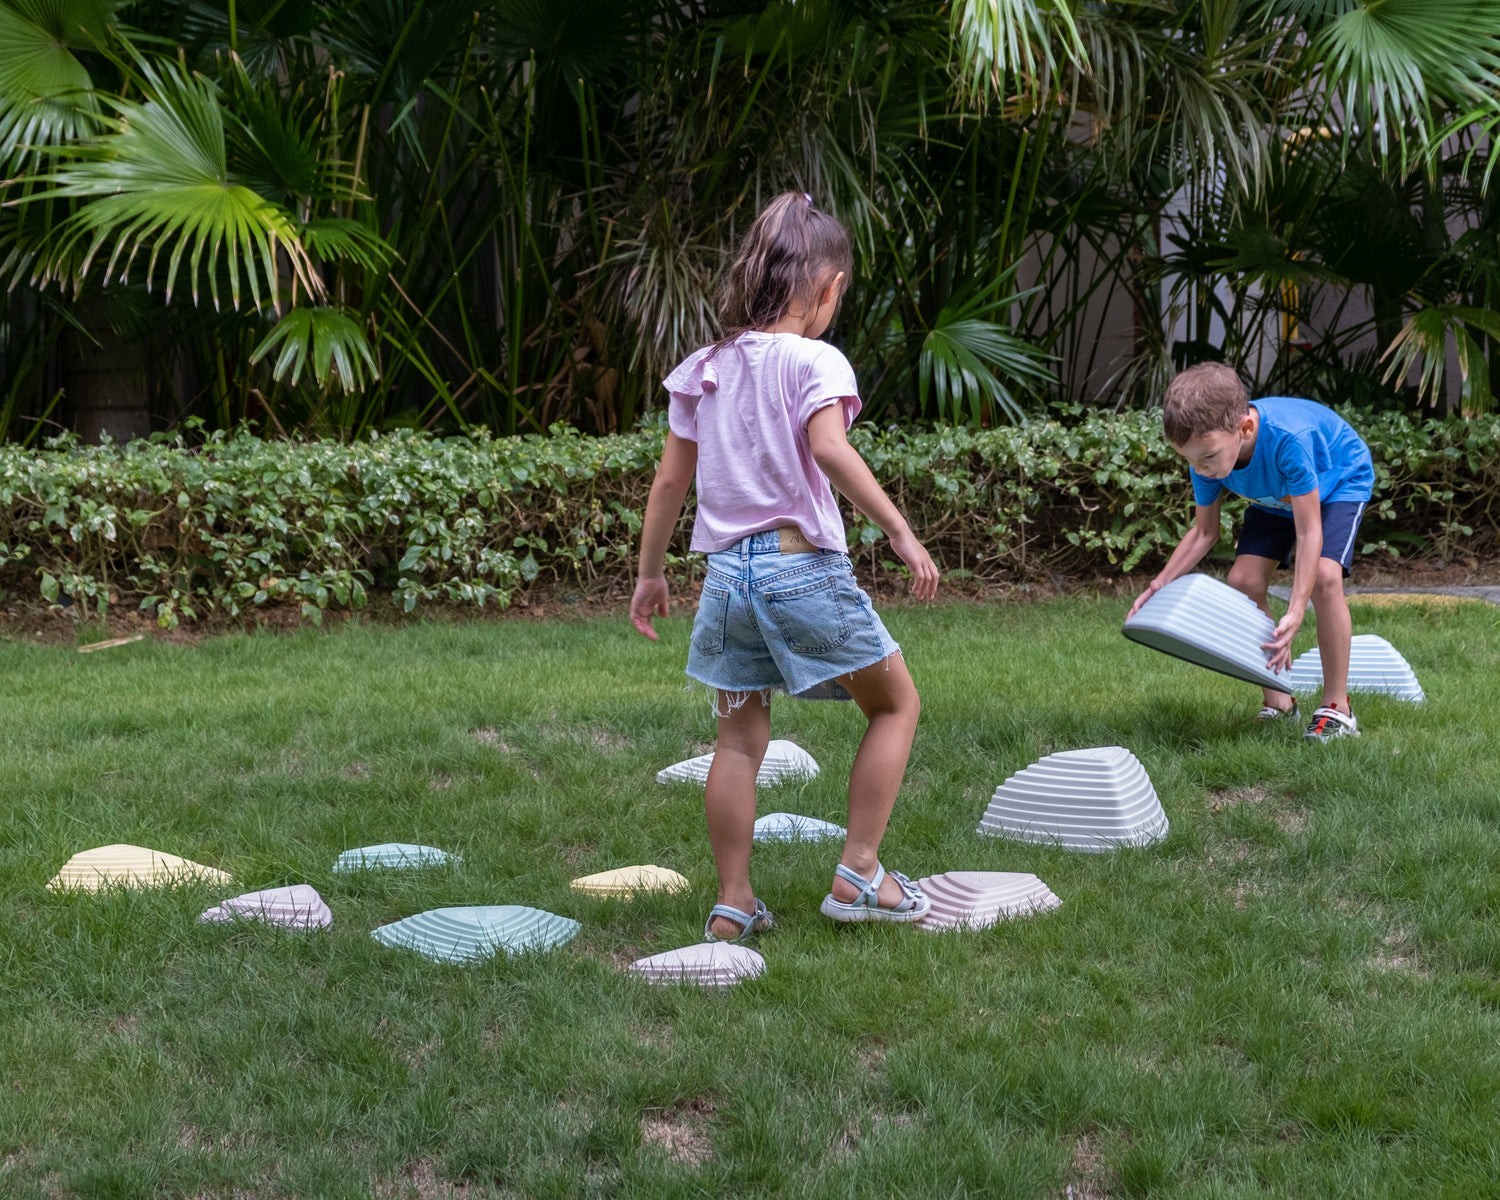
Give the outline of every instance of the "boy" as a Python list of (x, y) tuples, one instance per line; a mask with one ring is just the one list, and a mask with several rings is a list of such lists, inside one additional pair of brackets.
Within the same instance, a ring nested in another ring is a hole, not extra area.
[[(1303, 399), (1272, 397), (1251, 401), (1235, 370), (1221, 363), (1202, 363), (1175, 376), (1163, 400), (1163, 428), (1175, 451), (1188, 461), (1195, 499), (1194, 522), (1164, 567), (1129, 609), (1132, 616), (1160, 587), (1190, 571), (1218, 540), (1222, 497), (1227, 491), (1250, 499), (1227, 582), (1256, 602), (1270, 616), (1266, 593), (1274, 570), (1295, 563), (1289, 608), (1264, 646), (1273, 672), (1290, 666), (1292, 644), (1310, 599), (1316, 614), (1324, 692), (1304, 737), (1319, 741), (1359, 734), (1347, 693), (1352, 622), (1343, 592), (1359, 527), (1375, 478), (1369, 448), (1347, 422), (1323, 405)], [(1296, 700), (1287, 693), (1266, 689), (1258, 721), (1296, 717)]]

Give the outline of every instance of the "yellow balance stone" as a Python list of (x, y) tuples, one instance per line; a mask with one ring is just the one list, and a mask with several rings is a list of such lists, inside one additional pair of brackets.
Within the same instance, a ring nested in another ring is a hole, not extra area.
[(650, 891), (679, 892), (690, 887), (689, 881), (682, 875), (672, 870), (654, 865), (642, 865), (614, 869), (573, 880), (570, 886), (574, 890), (590, 894), (626, 899), (632, 898), (635, 893)]
[(231, 877), (226, 873), (180, 857), (144, 847), (127, 844), (112, 844), (80, 852), (68, 860), (47, 886), (52, 889), (72, 889), (92, 891), (111, 886), (132, 887), (166, 886), (187, 881), (197, 881), (225, 884), (231, 882)]

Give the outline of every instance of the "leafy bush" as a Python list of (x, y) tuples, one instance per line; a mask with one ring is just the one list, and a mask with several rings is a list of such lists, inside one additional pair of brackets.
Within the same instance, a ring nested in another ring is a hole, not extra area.
[[(660, 428), (595, 439), (560, 425), (547, 436), (434, 438), (407, 431), (355, 443), (263, 441), (247, 434), (211, 436), (201, 447), (163, 438), (92, 448), (65, 439), (39, 451), (0, 445), (0, 584), (23, 599), (70, 600), (85, 614), (128, 599), (168, 626), (214, 613), (236, 615), (264, 606), (295, 604), (313, 621), (329, 608), (360, 608), (374, 591), (387, 593), (406, 611), (429, 604), (508, 605), (520, 591), (628, 584), (643, 507), (662, 440)], [(1190, 505), (1185, 468), (1165, 444), (1155, 413), (1085, 414), (1076, 410), (1018, 427), (910, 432), (858, 427), (851, 436), (951, 577), (992, 580), (1129, 571), (1164, 558), (1184, 529)], [(1391, 413), (1354, 418), (1375, 450), (1380, 483), (1365, 526), (1366, 552), (1447, 554), (1462, 543), (1480, 554), (1494, 548), (1500, 485), (1500, 417), (1423, 422)], [(881, 559), (879, 531), (851, 516), (850, 540)], [(676, 548), (686, 551), (686, 521)]]

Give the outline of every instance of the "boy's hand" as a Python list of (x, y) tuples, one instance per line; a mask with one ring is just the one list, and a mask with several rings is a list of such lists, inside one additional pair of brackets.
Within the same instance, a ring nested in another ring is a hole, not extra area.
[(935, 596), (939, 580), (939, 571), (926, 549), (915, 536), (909, 532), (891, 539), (892, 547), (911, 573), (910, 592), (919, 599), (932, 600)]
[(1267, 667), (1273, 672), (1278, 672), (1288, 669), (1291, 664), (1291, 644), (1303, 620), (1303, 613), (1288, 612), (1276, 626), (1271, 640), (1262, 644), (1262, 648), (1268, 652)]
[(1127, 621), (1159, 590), (1162, 585), (1158, 580), (1153, 580), (1147, 587), (1136, 599), (1127, 613)]
[(668, 613), (669, 599), (668, 585), (664, 576), (644, 577), (638, 579), (630, 604), (630, 617), (637, 631), (651, 640), (660, 640), (652, 625), (653, 616), (667, 617)]

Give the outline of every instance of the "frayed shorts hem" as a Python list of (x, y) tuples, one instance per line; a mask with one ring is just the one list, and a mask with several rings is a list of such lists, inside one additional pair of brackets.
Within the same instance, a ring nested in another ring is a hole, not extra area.
[[(794, 699), (815, 701), (820, 700), (849, 701), (853, 697), (839, 681), (902, 654), (900, 645), (895, 643), (890, 650), (880, 654), (861, 666), (845, 670), (793, 693), (784, 680), (750, 686), (726, 686), (718, 682), (689, 674), (690, 682), (715, 693), (725, 693), (733, 697), (743, 696), (747, 699), (729, 703), (731, 711), (741, 706), (751, 695), (763, 694), (763, 703), (769, 704), (770, 693), (781, 693)], [(717, 712), (717, 696), (715, 696), (716, 715), (724, 715)]]
[(777, 530), (748, 535), (732, 548), (711, 554), (691, 637), (686, 672), (689, 677), (718, 692), (733, 694), (781, 691), (798, 699), (849, 698), (838, 680), (881, 662), (900, 650), (855, 579), (848, 555), (830, 551), (782, 553)]

